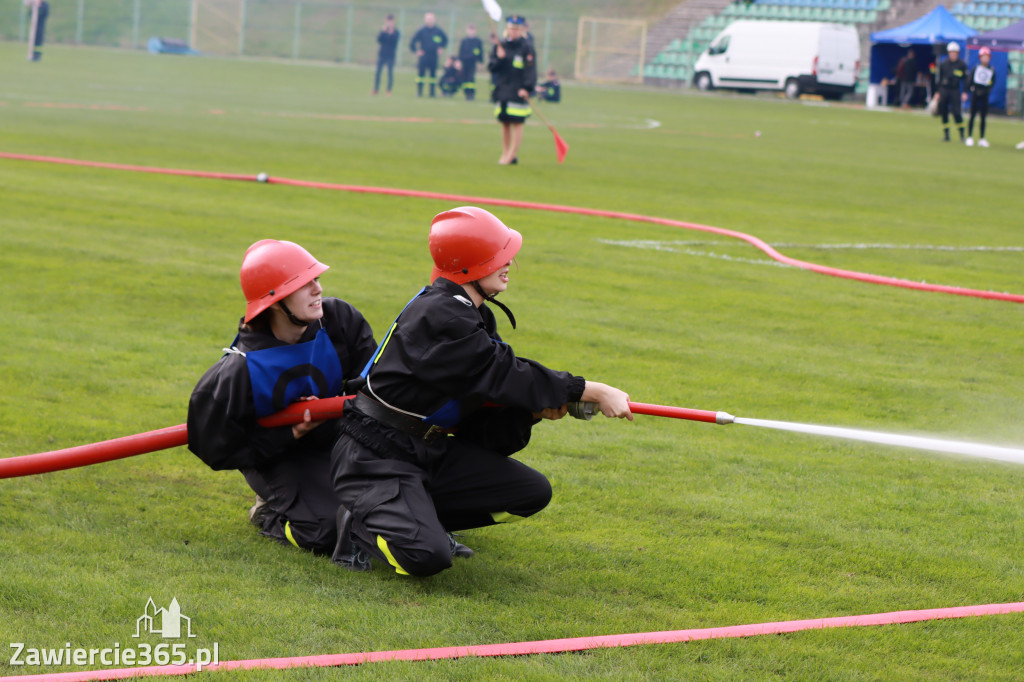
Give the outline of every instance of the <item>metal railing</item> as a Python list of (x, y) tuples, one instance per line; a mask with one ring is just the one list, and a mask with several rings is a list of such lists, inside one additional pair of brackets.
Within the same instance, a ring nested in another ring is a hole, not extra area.
[[(46, 43), (71, 44), (143, 49), (151, 37), (168, 38), (184, 41), (201, 53), (229, 56), (252, 56), (372, 64), (376, 62), (377, 48), (376, 37), (388, 12), (394, 14), (401, 38), (395, 65), (409, 65), (415, 62), (407, 43), (423, 22), (423, 15), (432, 8), (389, 7), (385, 4), (362, 5), (322, 0), (73, 0), (59, 3), (52, 0), (46, 31)], [(550, 15), (529, 17), (540, 68), (552, 67), (568, 75), (575, 60), (577, 17)], [(449, 35), (449, 52), (457, 51), (467, 23), (475, 24), (485, 44), (490, 31), (486, 15), (480, 8), (436, 11), (438, 24)], [(22, 0), (0, 0), (0, 40), (27, 40), (28, 18)]]

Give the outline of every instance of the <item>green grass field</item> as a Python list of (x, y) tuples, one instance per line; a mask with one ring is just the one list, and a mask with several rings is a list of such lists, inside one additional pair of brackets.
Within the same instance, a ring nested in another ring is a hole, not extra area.
[[(521, 459), (549, 475), (556, 493), (550, 508), (523, 524), (466, 532), (478, 555), (429, 580), (406, 580), (382, 568), (359, 575), (259, 537), (244, 517), (253, 497), (237, 472), (213, 472), (182, 448), (79, 469), (0, 482), (0, 640), (39, 648), (136, 646), (135, 623), (150, 596), (161, 607), (176, 597), (198, 636), (189, 646), (218, 646), (223, 660), (478, 644), (718, 626), (1022, 600), (1024, 593), (1024, 467), (738, 426), (726, 427), (639, 416), (635, 422), (566, 420), (539, 426)], [(40, 64), (25, 63), (21, 44), (0, 43), (0, 151), (527, 200), (654, 215), (750, 232), (792, 256), (841, 268), (951, 285), (1023, 293), (1019, 251), (977, 247), (1021, 247), (1019, 120), (990, 119), (989, 150), (940, 143), (940, 124), (929, 116), (781, 101), (771, 96), (690, 95), (641, 89), (566, 86), (564, 103), (544, 109), (572, 149), (561, 167), (546, 127), (531, 121), (517, 167), (498, 167), (499, 133), (486, 102), (414, 99), (411, 75), (403, 71), (393, 98), (370, 98), (372, 72), (338, 67), (171, 57), (55, 46)], [(1020, 352), (1024, 313), (1019, 305), (864, 284), (778, 266), (746, 244), (707, 234), (621, 221), (515, 209), (493, 210), (526, 237), (506, 300), (520, 327), (501, 330), (520, 355), (626, 388), (636, 401), (729, 411), (736, 415), (1024, 445), (1024, 370)], [(297, 240), (333, 268), (321, 278), (326, 290), (359, 306), (379, 335), (430, 273), (425, 241), (430, 220), (447, 202), (0, 160), (0, 270), (3, 282), (0, 370), (0, 456), (24, 455), (182, 424), (192, 386), (230, 340), (244, 304), (237, 279), (242, 253), (257, 238)], [(216, 680), (384, 679), (549, 679), (1008, 680), (1024, 678), (1024, 615), (1012, 615), (531, 657), (377, 664), (341, 669), (215, 673)], [(13, 667), (4, 655), (0, 675), (81, 669)], [(843, 244), (890, 245), (894, 248), (823, 248)]]

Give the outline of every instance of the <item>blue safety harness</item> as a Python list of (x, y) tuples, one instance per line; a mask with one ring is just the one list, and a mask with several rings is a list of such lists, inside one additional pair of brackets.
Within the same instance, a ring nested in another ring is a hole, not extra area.
[(367, 388), (371, 395), (379, 402), (393, 410), (409, 416), (421, 419), (424, 423), (437, 426), (446, 429), (457, 426), (461, 418), (461, 401), (457, 399), (450, 400), (433, 413), (426, 416), (408, 412), (387, 404), (374, 394), (369, 379), (369, 374), (372, 368), (376, 364), (398, 326), (398, 322), (401, 316), (409, 306), (426, 291), (427, 287), (423, 287), (403, 308), (389, 329), (383, 340), (363, 369), (360, 376), (367, 379)]

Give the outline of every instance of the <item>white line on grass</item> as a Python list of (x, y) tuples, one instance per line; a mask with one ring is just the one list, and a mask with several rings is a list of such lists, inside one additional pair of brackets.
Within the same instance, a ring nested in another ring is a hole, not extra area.
[[(778, 249), (812, 249), (818, 251), (865, 250), (872, 249), (894, 251), (926, 251), (1016, 253), (1024, 252), (1024, 247), (1010, 246), (949, 246), (929, 244), (774, 244)], [(722, 246), (730, 243), (725, 242), (690, 240), (631, 240), (619, 241), (598, 239), (599, 243), (636, 249), (648, 249), (652, 251), (665, 251), (709, 258), (761, 265), (775, 265), (786, 267), (790, 266), (771, 260), (748, 258), (739, 258), (709, 251), (698, 251), (688, 247), (701, 246)]]

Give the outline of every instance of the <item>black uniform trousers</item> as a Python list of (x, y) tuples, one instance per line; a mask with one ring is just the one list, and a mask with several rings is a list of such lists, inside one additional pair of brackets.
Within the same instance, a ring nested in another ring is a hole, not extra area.
[(463, 62), (462, 77), (462, 85), (465, 95), (466, 100), (474, 100), (476, 91), (475, 77), (477, 65), (476, 60), (468, 60)]
[(395, 61), (395, 56), (389, 57), (379, 57), (377, 64), (373, 91), (376, 93), (379, 89), (381, 74), (383, 69), (387, 67), (387, 92), (391, 92), (393, 85), (393, 73)]
[(549, 482), (542, 474), (516, 460), (497, 454), (474, 443), (446, 437), (441, 447), (443, 454), (429, 464), (421, 466), (412, 454), (407, 460), (384, 457), (346, 433), (340, 437), (333, 450), (335, 486), (340, 503), (352, 513), (352, 532), (356, 543), (381, 560), (390, 564), (398, 573), (426, 577), (451, 567), (451, 547), (447, 532), (492, 525), (531, 516), (547, 506), (552, 494)]
[(948, 132), (948, 121), (950, 112), (952, 112), (953, 117), (958, 126), (962, 126), (963, 122), (961, 106), (961, 97), (958, 89), (942, 88), (939, 91), (939, 110), (941, 117), (943, 126)]
[(425, 83), (429, 84), (429, 94), (432, 98), (436, 96), (435, 90), (437, 82), (436, 74), (438, 63), (438, 58), (436, 49), (428, 48), (424, 55), (418, 58), (417, 96), (422, 96), (423, 92), (423, 87)]
[(968, 136), (971, 136), (973, 131), (975, 116), (980, 114), (979, 129), (979, 136), (985, 139), (986, 127), (986, 121), (989, 105), (989, 92), (971, 94), (970, 115), (968, 125)]
[(244, 477), (254, 492), (267, 502), (261, 525), (261, 533), (276, 540), (321, 554), (331, 555), (337, 542), (336, 520), (339, 503), (332, 484), (331, 456), (328, 451), (315, 450), (293, 453), (268, 467), (242, 470)]

